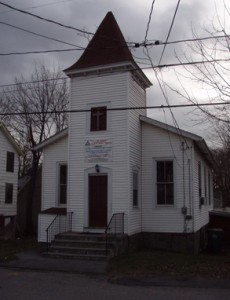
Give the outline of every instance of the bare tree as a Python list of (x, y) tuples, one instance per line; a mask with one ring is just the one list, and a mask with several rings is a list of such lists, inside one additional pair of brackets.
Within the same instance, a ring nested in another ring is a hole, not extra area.
[(216, 134), (217, 138), (221, 141), (222, 147), (216, 149), (212, 151), (214, 159), (214, 188), (217, 190), (222, 192), (223, 202), (223, 206), (230, 206), (230, 123), (225, 123), (218, 127), (218, 130), (216, 130)]
[(4, 107), (4, 111), (6, 114), (4, 117), (4, 122), (23, 150), (24, 156), (22, 162), (21, 175), (25, 174), (29, 169), (39, 163), (40, 153), (32, 150), (34, 146), (40, 143), (51, 135), (67, 127), (67, 114), (59, 112), (67, 110), (69, 93), (67, 80), (63, 76), (60, 70), (56, 72), (52, 72), (44, 66), (39, 66), (35, 65), (35, 69), (29, 80), (27, 80), (23, 76), (15, 79), (15, 85), (12, 87), (4, 91), (1, 107)]
[[(204, 106), (198, 106), (200, 111), (204, 114), (199, 114), (200, 119), (209, 121), (229, 123), (230, 121), (230, 83), (229, 79), (230, 75), (230, 58), (229, 54), (230, 48), (230, 36), (228, 30), (230, 19), (230, 12), (224, 2), (225, 18), (220, 18), (216, 11), (216, 16), (208, 28), (204, 28), (206, 35), (210, 39), (199, 39), (199, 37), (193, 30), (193, 38), (196, 40), (192, 43), (187, 43), (186, 53), (183, 60), (177, 56), (178, 60), (182, 63), (186, 61), (189, 65), (184, 66), (183, 72), (174, 71), (180, 84), (180, 89), (173, 89), (175, 92), (187, 100), (195, 104), (199, 104), (203, 100), (211, 102), (209, 103), (219, 102), (223, 103), (223, 105), (203, 107)], [(185, 78), (194, 89), (187, 88), (184, 83)], [(198, 61), (204, 62), (198, 64), (194, 62)], [(195, 86), (197, 93), (193, 93)]]
[(38, 166), (41, 156), (41, 152), (33, 150), (33, 147), (40, 143), (50, 136), (67, 127), (67, 117), (66, 113), (59, 113), (68, 109), (68, 100), (69, 96), (68, 83), (64, 77), (60, 70), (52, 72), (44, 66), (39, 66), (35, 65), (34, 71), (29, 80), (22, 76), (15, 79), (15, 85), (5, 90), (1, 99), (1, 107), (5, 114), (3, 121), (17, 141), (23, 151), (23, 156), (21, 160), (21, 176), (29, 173), (31, 179), (30, 184), (27, 202), (27, 229), (31, 228), (32, 218), (31, 210), (33, 194)]

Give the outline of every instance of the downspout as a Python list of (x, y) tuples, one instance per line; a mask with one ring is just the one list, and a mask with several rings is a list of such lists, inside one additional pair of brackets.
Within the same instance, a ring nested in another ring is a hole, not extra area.
[(195, 212), (194, 203), (194, 149), (195, 148), (191, 147), (191, 163), (192, 161), (191, 166), (191, 188), (192, 186), (191, 193), (191, 209), (192, 225), (192, 231), (194, 234), (195, 228), (195, 215), (194, 210)]
[(183, 182), (182, 180), (183, 184), (183, 203), (182, 212), (184, 216), (184, 232), (187, 232), (186, 216), (187, 212), (186, 201), (185, 196), (186, 198), (185, 193), (185, 153), (184, 142), (181, 143), (182, 153), (182, 172)]
[(188, 167), (189, 183), (189, 214), (191, 217), (192, 211), (192, 206), (191, 208), (192, 204), (192, 200), (191, 189), (191, 159), (188, 159)]

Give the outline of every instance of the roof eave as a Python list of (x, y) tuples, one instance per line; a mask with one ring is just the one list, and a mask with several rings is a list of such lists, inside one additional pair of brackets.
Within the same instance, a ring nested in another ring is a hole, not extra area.
[(182, 135), (185, 139), (186, 138), (193, 140), (196, 145), (204, 157), (206, 158), (210, 165), (213, 165), (213, 158), (211, 152), (203, 138), (195, 134), (188, 132), (184, 130), (180, 129), (179, 131), (179, 133), (177, 128), (167, 124), (161, 122), (144, 116), (140, 116), (140, 120), (143, 122), (153, 126), (155, 126), (173, 133), (178, 135)]
[(67, 76), (71, 78), (75, 77), (86, 76), (94, 75), (105, 74), (128, 71), (133, 72), (134, 76), (139, 78), (145, 87), (146, 88), (150, 87), (152, 84), (145, 74), (144, 73), (134, 61), (122, 61), (124, 62), (115, 63), (107, 65), (102, 65), (79, 69), (69, 70), (67, 69), (63, 71)]
[(14, 139), (11, 135), (10, 133), (3, 123), (0, 122), (0, 129), (2, 129), (2, 131), (11, 144), (18, 154), (20, 157), (23, 154), (22, 151)]
[(68, 128), (65, 129), (61, 131), (42, 142), (38, 144), (34, 147), (31, 149), (35, 151), (41, 150), (40, 151), (44, 150), (42, 149), (48, 146), (58, 141), (68, 135)]

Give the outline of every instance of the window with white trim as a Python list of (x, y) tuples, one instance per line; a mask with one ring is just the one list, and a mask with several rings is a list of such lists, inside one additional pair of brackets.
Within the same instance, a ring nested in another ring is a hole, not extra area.
[(174, 205), (174, 175), (173, 160), (158, 160), (160, 161), (156, 161), (156, 175), (157, 201), (157, 205)]
[(66, 205), (67, 201), (67, 165), (65, 164), (60, 164), (59, 167), (59, 182), (58, 187), (59, 205)]

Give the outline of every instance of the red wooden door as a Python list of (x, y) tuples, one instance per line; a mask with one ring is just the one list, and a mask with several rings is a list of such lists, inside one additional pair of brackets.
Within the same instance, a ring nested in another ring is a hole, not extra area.
[(89, 226), (92, 227), (106, 227), (107, 225), (107, 196), (108, 184), (107, 175), (89, 175)]

